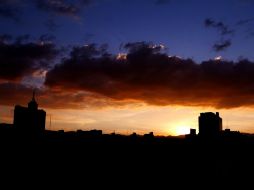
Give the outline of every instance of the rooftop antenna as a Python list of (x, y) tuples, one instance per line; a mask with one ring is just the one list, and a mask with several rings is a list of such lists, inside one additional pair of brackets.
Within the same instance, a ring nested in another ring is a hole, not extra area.
[(49, 124), (48, 129), (51, 130), (51, 114), (47, 115), (49, 116)]
[(50, 130), (51, 128), (51, 113), (50, 115)]

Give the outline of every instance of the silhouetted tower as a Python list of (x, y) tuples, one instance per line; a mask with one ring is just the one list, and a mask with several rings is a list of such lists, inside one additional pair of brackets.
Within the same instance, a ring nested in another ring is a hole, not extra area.
[(38, 105), (36, 101), (35, 100), (35, 91), (34, 89), (32, 99), (28, 104), (28, 109), (33, 110), (38, 110)]
[(215, 114), (211, 112), (207, 112), (205, 113), (200, 113), (199, 120), (199, 135), (202, 136), (217, 136), (221, 133), (222, 129), (222, 119), (219, 115), (219, 112), (215, 112), (217, 113)]
[(32, 100), (28, 103), (28, 107), (25, 107), (18, 105), (15, 106), (14, 115), (14, 125), (15, 129), (20, 131), (21, 132), (31, 133), (38, 132), (36, 133), (43, 132), (45, 129), (46, 113), (44, 110), (40, 110), (38, 109), (38, 105), (35, 99), (35, 91), (33, 91), (33, 93)]

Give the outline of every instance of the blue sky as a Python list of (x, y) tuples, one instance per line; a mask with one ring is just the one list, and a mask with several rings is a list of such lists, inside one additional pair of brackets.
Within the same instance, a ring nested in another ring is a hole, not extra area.
[[(241, 56), (253, 60), (254, 58), (252, 51), (254, 44), (254, 20), (240, 26), (236, 22), (248, 19), (253, 19), (254, 15), (253, 13), (254, 1), (248, 0), (231, 0), (217, 1), (205, 0), (207, 1), (193, 0), (189, 1), (185, 0), (177, 0), (164, 1), (164, 3), (156, 3), (156, 0), (140, 0), (136, 1), (112, 0), (95, 0), (83, 7), (77, 15), (73, 16), (39, 10), (33, 3), (19, 4), (20, 13), (18, 21), (5, 17), (1, 17), (0, 28), (0, 32), (14, 35), (28, 34), (35, 38), (44, 34), (55, 35), (57, 44), (62, 45), (79, 45), (89, 43), (104, 43), (108, 44), (110, 52), (118, 54), (120, 45), (124, 43), (142, 41), (152, 42), (156, 44), (164, 44), (168, 49), (169, 55), (177, 55), (186, 58), (192, 58), (199, 62), (203, 60), (212, 59), (220, 54), (224, 59), (236, 60)], [(230, 35), (222, 37), (216, 28), (210, 27), (205, 27), (204, 22), (208, 17), (216, 22), (221, 22), (234, 31), (234, 33)], [(213, 44), (223, 39), (231, 39), (231, 46), (221, 51), (217, 52), (213, 50)], [(50, 17), (57, 26), (53, 30), (44, 25)]]

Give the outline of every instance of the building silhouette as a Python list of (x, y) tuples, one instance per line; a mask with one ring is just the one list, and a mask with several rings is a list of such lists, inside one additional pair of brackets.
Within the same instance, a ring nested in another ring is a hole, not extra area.
[(28, 107), (25, 107), (18, 105), (15, 106), (14, 115), (14, 120), (13, 125), (14, 123), (14, 128), (18, 131), (28, 133), (35, 133), (33, 132), (39, 133), (44, 131), (45, 130), (46, 112), (43, 110), (38, 109), (38, 105), (35, 99), (35, 92), (33, 92), (33, 96), (31, 101), (28, 103)]
[(222, 119), (219, 115), (219, 112), (216, 112), (216, 114), (212, 112), (207, 112), (205, 113), (200, 113), (199, 120), (199, 135), (202, 136), (218, 136), (222, 131)]
[(192, 136), (196, 136), (196, 129), (190, 129), (190, 135)]

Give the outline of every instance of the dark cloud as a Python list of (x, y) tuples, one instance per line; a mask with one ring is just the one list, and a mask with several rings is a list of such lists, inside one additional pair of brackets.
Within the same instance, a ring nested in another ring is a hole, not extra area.
[(246, 19), (240, 20), (235, 24), (240, 25), (245, 25), (250, 23), (254, 21), (254, 18), (250, 18)]
[(0, 35), (0, 43), (6, 43), (11, 40), (12, 40), (12, 36), (8, 34), (4, 34)]
[(26, 98), (28, 100), (29, 95), (31, 98), (31, 93), (33, 90), (34, 89), (21, 84), (15, 83), (11, 83), (5, 82), (7, 83), (1, 83), (0, 81), (0, 103), (1, 105), (5, 105), (12, 106), (16, 104), (25, 104), (28, 102), (26, 101), (25, 103)]
[(109, 98), (115, 101), (126, 101), (133, 100), (147, 103), (153, 105), (177, 105), (200, 106), (211, 106), (219, 108), (229, 108), (243, 106), (254, 106), (254, 63), (247, 60), (241, 60), (237, 62), (221, 61), (210, 60), (198, 64), (189, 59), (182, 59), (175, 57), (169, 57), (165, 54), (161, 53), (157, 46), (153, 46), (148, 43), (141, 42), (137, 43), (130, 43), (125, 46), (129, 52), (126, 59), (113, 56), (105, 56), (105, 50), (95, 49), (95, 46), (89, 47), (75, 47), (72, 51), (70, 57), (65, 59), (46, 74), (46, 78), (45, 85), (52, 90), (56, 89), (62, 92), (87, 92), (92, 93)]
[(58, 52), (57, 48), (56, 48), (55, 44), (49, 41), (43, 41), (46, 40), (46, 36), (42, 36), (41, 39), (35, 42), (29, 41), (29, 36), (25, 35), (17, 37), (16, 39), (11, 41), (11, 36), (6, 35), (2, 35), (0, 42), (0, 79), (11, 80), (21, 80), (25, 76), (30, 75), (34, 72), (38, 70), (47, 68), (49, 61), (53, 60), (57, 56)]
[[(170, 57), (166, 54), (162, 53), (163, 48), (161, 46), (143, 42), (125, 44), (124, 46), (128, 52), (126, 56), (121, 57), (109, 55), (106, 50), (106, 46), (96, 46), (95, 44), (73, 48), (70, 54), (46, 74), (45, 87), (37, 90), (37, 94), (38, 101), (42, 107), (51, 108), (63, 108), (81, 109), (89, 107), (95, 107), (99, 108), (111, 106), (123, 106), (130, 103), (137, 102), (155, 105), (212, 106), (218, 108), (228, 108), (254, 105), (254, 63), (247, 60), (242, 59), (237, 62), (209, 60), (198, 64), (190, 59), (181, 59), (177, 57)], [(0, 81), (0, 105), (26, 104), (30, 100), (33, 87), (15, 82)], [(49, 39), (44, 36), (40, 39)]]
[(218, 22), (210, 18), (206, 18), (208, 19), (205, 19), (204, 23), (206, 27), (211, 27), (215, 28), (219, 31), (221, 35), (226, 35), (235, 33), (234, 32), (234, 30), (230, 29), (229, 28), (229, 27), (222, 22), (220, 21)]
[(163, 48), (159, 45), (154, 45), (154, 44), (150, 42), (151, 43), (143, 42), (136, 42), (132, 43), (128, 43), (124, 45), (124, 48), (128, 50), (130, 54), (143, 54), (144, 56), (147, 55), (154, 53), (159, 53)]
[(246, 37), (249, 38), (249, 37), (253, 37), (254, 35), (253, 36), (254, 32), (253, 25), (254, 19), (252, 16), (251, 18), (239, 20), (236, 24), (239, 28), (240, 27), (245, 28)]
[(221, 40), (221, 41), (216, 43), (213, 45), (213, 49), (217, 52), (225, 50), (231, 46), (232, 45), (231, 40)]
[(222, 39), (218, 42), (215, 42), (213, 45), (213, 50), (217, 52), (222, 51), (228, 48), (232, 45), (231, 39), (225, 40), (222, 38), (226, 35), (231, 35), (236, 31), (229, 28), (229, 27), (222, 22), (220, 20), (219, 22), (214, 20), (210, 18), (206, 18), (208, 19), (205, 19), (204, 23), (206, 27), (211, 27), (217, 29)]
[[(45, 88), (36, 88), (36, 100), (41, 108), (65, 109), (75, 109), (96, 108), (117, 107), (122, 107), (128, 104), (134, 104), (135, 102), (118, 101), (108, 98), (106, 98), (98, 94), (86, 92), (66, 90), (53, 89)], [(35, 89), (33, 86), (29, 86), (19, 83), (6, 82), (2, 83), (0, 81), (0, 105), (10, 106), (19, 105), (26, 105), (31, 99), (33, 90)]]
[(5, 18), (11, 19), (17, 21), (19, 21), (19, 17), (21, 12), (18, 5), (19, 5), (20, 2), (19, 1), (9, 0), (0, 0), (0, 17)]
[(50, 12), (48, 13), (53, 13), (59, 15), (65, 15), (69, 16), (78, 17), (79, 13), (83, 10), (83, 8), (91, 3), (91, 1), (89, 0), (76, 0), (72, 1), (64, 0), (37, 0), (36, 3), (37, 8), (43, 11)]
[(56, 37), (52, 35), (45, 34), (43, 35), (42, 35), (39, 37), (39, 41), (42, 42), (46, 43), (50, 43), (56, 39)]
[(29, 34), (25, 34), (23, 35), (17, 36), (15, 42), (16, 44), (27, 43), (29, 40), (31, 36)]
[(57, 27), (58, 26), (55, 22), (55, 17), (60, 15), (69, 16), (76, 19), (80, 18), (80, 14), (84, 9), (86, 7), (91, 4), (94, 0), (72, 0), (74, 1), (66, 0), (32, 0), (34, 1), (26, 0), (0, 0), (0, 17), (2, 18), (11, 19), (15, 21), (20, 21), (21, 19), (22, 14), (25, 10), (25, 7), (27, 7), (31, 6), (36, 8), (49, 14), (49, 18), (45, 21), (45, 25), (50, 31), (54, 31)]
[(68, 15), (76, 15), (78, 13), (79, 9), (74, 4), (66, 2), (67, 1), (61, 0), (43, 0), (45, 1), (38, 0), (37, 3), (37, 7), (42, 10), (45, 11), (47, 11), (59, 14)]

